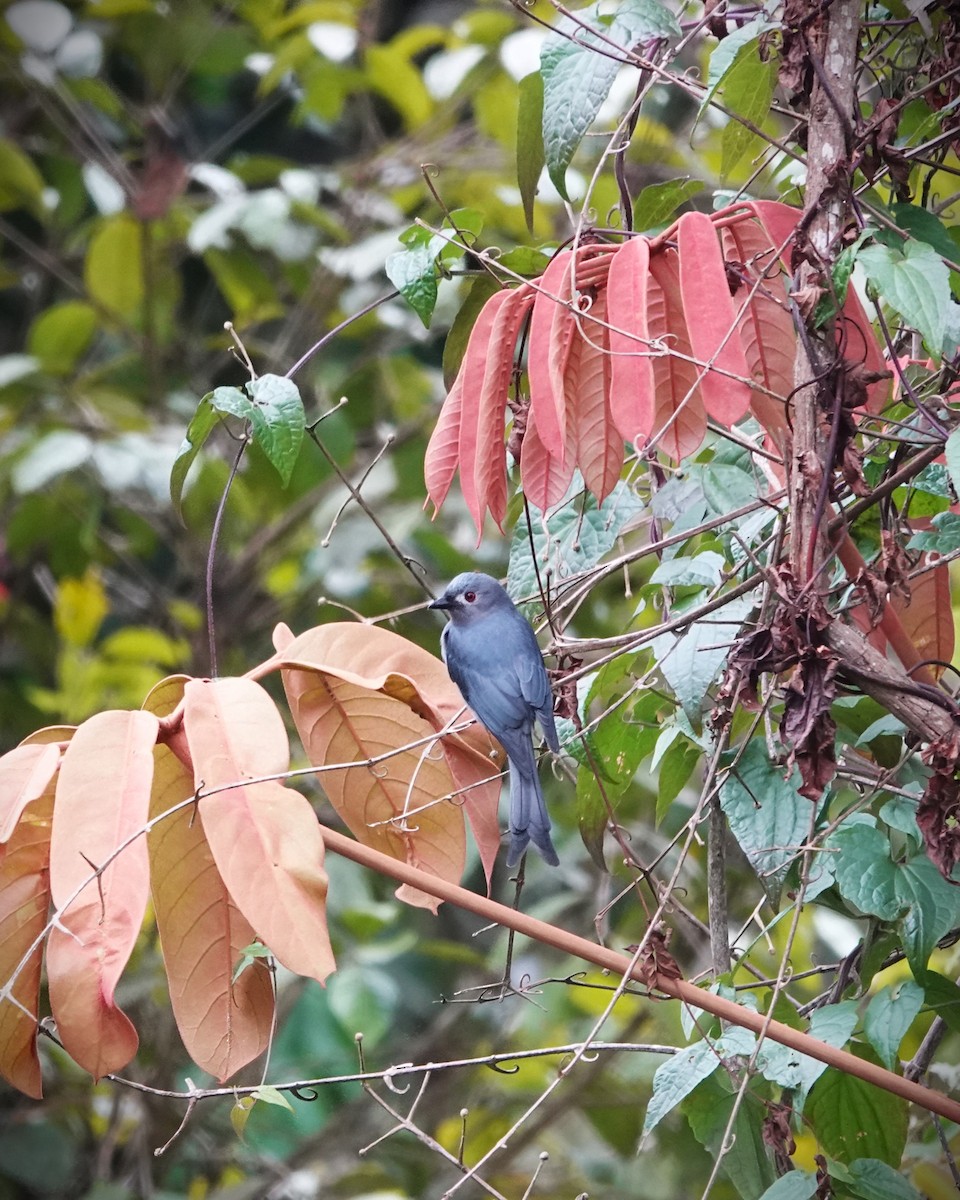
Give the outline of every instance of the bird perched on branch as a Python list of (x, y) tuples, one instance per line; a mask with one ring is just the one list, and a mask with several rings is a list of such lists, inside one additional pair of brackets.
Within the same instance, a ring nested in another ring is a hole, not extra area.
[(510, 782), (510, 845), (506, 865), (515, 867), (530, 841), (549, 865), (560, 863), (549, 833), (551, 825), (543, 799), (532, 741), (535, 717), (551, 750), (560, 752), (554, 719), (552, 693), (535, 634), (501, 585), (488, 574), (469, 572), (458, 575), (430, 607), (448, 612), (450, 619), (441, 636), (441, 652), (450, 676), (481, 723), (500, 743), (508, 755)]

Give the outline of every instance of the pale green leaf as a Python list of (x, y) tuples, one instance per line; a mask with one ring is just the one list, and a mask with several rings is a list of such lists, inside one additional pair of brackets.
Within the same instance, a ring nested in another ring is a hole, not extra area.
[(798, 793), (801, 781), (796, 767), (786, 779), (783, 766), (771, 761), (764, 738), (758, 737), (750, 741), (725, 779), (720, 790), (720, 802), (733, 834), (754, 870), (772, 903), (776, 904), (789, 867), (809, 838), (813, 805)]
[[(710, 703), (707, 693), (720, 671), (747, 615), (753, 610), (754, 602), (751, 597), (742, 597), (729, 602), (713, 619), (694, 622), (683, 635), (665, 634), (653, 639), (652, 649), (664, 678), (694, 724), (698, 724), (703, 708)], [(662, 564), (669, 573), (675, 563), (689, 563), (693, 560), (676, 559), (670, 565)]]
[(732, 1027), (715, 1041), (700, 1041), (676, 1053), (658, 1067), (653, 1080), (653, 1091), (644, 1120), (643, 1135), (648, 1135), (667, 1114), (671, 1111), (705, 1079), (718, 1068), (722, 1057), (735, 1055), (750, 1056), (756, 1040), (753, 1034), (741, 1028)]
[(40, 362), (44, 370), (54, 374), (68, 374), (74, 367), (78, 359), (90, 345), (98, 324), (97, 314), (93, 307), (81, 301), (66, 301), (52, 306), (41, 312), (29, 329), (26, 347)]
[(873, 996), (867, 1008), (864, 1018), (864, 1031), (888, 1069), (894, 1069), (899, 1045), (924, 1003), (924, 991), (914, 980), (905, 980), (885, 987)]
[[(543, 143), (550, 178), (561, 195), (567, 200), (565, 175), (574, 153), (595, 119), (621, 66), (616, 56), (611, 56), (609, 41), (627, 50), (644, 39), (679, 37), (680, 30), (674, 16), (654, 0), (622, 0), (612, 18), (605, 16), (600, 2), (577, 11), (576, 20), (564, 16), (556, 27), (557, 31), (546, 38), (541, 49), (541, 71), (543, 79)], [(597, 31), (583, 30), (583, 24)]]

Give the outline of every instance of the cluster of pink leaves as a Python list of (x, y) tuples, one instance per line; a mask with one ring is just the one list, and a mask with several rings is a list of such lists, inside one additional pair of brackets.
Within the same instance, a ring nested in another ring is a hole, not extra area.
[[(463, 496), (480, 534), (486, 511), (501, 528), (509, 499), (504, 432), (512, 393), (523, 424), (519, 468), (524, 497), (544, 512), (563, 497), (577, 469), (599, 502), (610, 493), (620, 477), (627, 447), (661, 451), (675, 462), (696, 452), (705, 438), (709, 419), (728, 429), (751, 411), (775, 446), (781, 446), (789, 422), (788, 399), (793, 390), (796, 334), (787, 292), (786, 263), (800, 211), (776, 202), (752, 201), (710, 215), (691, 211), (658, 237), (633, 236), (616, 243), (594, 240), (557, 252), (542, 277), (496, 293), (481, 309), (424, 458), (426, 490), (436, 510), (443, 504), (458, 469)], [(837, 333), (868, 371), (883, 371), (884, 359), (858, 297), (850, 288)], [(525, 334), (528, 406), (523, 403), (517, 344)], [(870, 408), (881, 404), (888, 388), (880, 382), (869, 389)]]

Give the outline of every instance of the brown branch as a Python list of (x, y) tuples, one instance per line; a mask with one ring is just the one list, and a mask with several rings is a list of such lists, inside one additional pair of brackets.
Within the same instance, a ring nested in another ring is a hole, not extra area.
[[(323, 825), (322, 832), (327, 848), (343, 857), (469, 911), (488, 922), (495, 923), (595, 965), (641, 983), (649, 983), (650, 963), (632, 965), (631, 957), (599, 945), (570, 932), (481, 896), (367, 847)], [(955, 1122), (960, 1122), (960, 1104), (944, 1095), (826, 1043), (683, 980), (657, 975), (653, 985), (658, 992), (745, 1028), (885, 1090)]]

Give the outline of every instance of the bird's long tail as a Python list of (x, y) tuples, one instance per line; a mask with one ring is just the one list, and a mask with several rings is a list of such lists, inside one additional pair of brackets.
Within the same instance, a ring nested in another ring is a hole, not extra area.
[(511, 840), (507, 858), (507, 866), (511, 868), (517, 865), (523, 853), (531, 842), (548, 865), (559, 866), (559, 859), (550, 836), (551, 823), (545, 805), (537, 772), (524, 771), (514, 760), (510, 758), (510, 793), (509, 826)]

